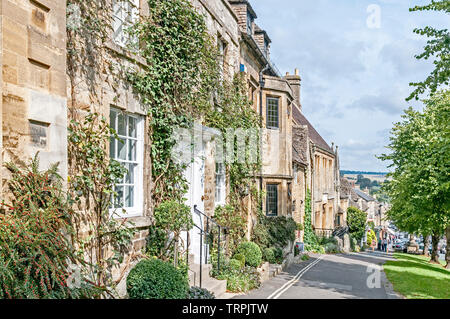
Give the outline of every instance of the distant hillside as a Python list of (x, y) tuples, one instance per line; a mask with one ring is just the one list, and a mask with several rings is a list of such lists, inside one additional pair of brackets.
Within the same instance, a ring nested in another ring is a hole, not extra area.
[(358, 174), (365, 175), (386, 175), (389, 173), (385, 172), (376, 172), (358, 171), (342, 170), (340, 171), (341, 175), (360, 175)]

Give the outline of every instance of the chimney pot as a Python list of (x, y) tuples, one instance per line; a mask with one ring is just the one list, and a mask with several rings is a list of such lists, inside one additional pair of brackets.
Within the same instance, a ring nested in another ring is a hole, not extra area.
[(299, 76), (299, 71), (297, 67), (295, 70), (295, 75), (298, 76)]

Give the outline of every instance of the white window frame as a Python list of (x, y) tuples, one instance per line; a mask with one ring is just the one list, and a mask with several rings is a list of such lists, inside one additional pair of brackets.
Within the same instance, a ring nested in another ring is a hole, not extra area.
[[(134, 197), (133, 201), (134, 205), (133, 207), (110, 207), (110, 214), (115, 214), (119, 217), (126, 218), (143, 216), (143, 202), (144, 202), (143, 185), (144, 149), (144, 117), (140, 115), (125, 112), (115, 107), (111, 107), (110, 111), (116, 113), (116, 116), (121, 113), (128, 118), (132, 118), (136, 119), (136, 138), (131, 138), (133, 137), (119, 135), (117, 128), (117, 121), (113, 127), (120, 139), (135, 140), (136, 142), (136, 157), (135, 161), (124, 160), (113, 157), (110, 153), (110, 158), (112, 158), (120, 163), (127, 164), (134, 164), (136, 165), (134, 177)], [(119, 141), (116, 139), (114, 140), (116, 153), (118, 150), (118, 145)], [(128, 147), (129, 143), (126, 143), (126, 153), (128, 156)], [(125, 200), (125, 188), (124, 190), (124, 202)], [(118, 185), (125, 184), (127, 183), (121, 183)], [(127, 124), (126, 130), (128, 130), (128, 126)], [(112, 202), (114, 202), (113, 198)]]
[(131, 26), (138, 21), (139, 16), (140, 0), (113, 0), (113, 11), (112, 15), (113, 19), (113, 41), (117, 44), (123, 47), (128, 45), (131, 41), (135, 41), (125, 30)]
[[(226, 172), (225, 165), (222, 163), (216, 163), (215, 178), (215, 206), (222, 206), (226, 204)], [(220, 175), (217, 173), (219, 172), (218, 167), (222, 167)], [(222, 177), (219, 181), (217, 176), (222, 176)], [(217, 197), (218, 193), (220, 197), (220, 201)]]

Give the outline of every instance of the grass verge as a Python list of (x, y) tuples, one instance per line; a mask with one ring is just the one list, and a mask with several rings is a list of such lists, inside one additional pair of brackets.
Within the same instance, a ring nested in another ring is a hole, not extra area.
[(388, 280), (392, 283), (394, 290), (409, 299), (450, 299), (450, 271), (445, 269), (441, 266), (429, 263), (429, 257), (398, 253), (394, 253), (395, 260), (388, 261), (383, 265)]

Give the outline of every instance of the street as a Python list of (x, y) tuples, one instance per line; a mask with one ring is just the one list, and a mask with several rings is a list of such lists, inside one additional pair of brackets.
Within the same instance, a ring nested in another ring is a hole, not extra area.
[[(392, 258), (389, 254), (378, 252), (363, 252), (359, 253), (328, 255), (315, 255), (308, 261), (293, 265), (286, 271), (266, 282), (258, 289), (249, 294), (235, 297), (235, 299), (355, 299), (392, 299), (399, 298), (394, 292), (383, 271), (377, 272), (385, 261)], [(373, 288), (368, 286), (374, 283)]]

